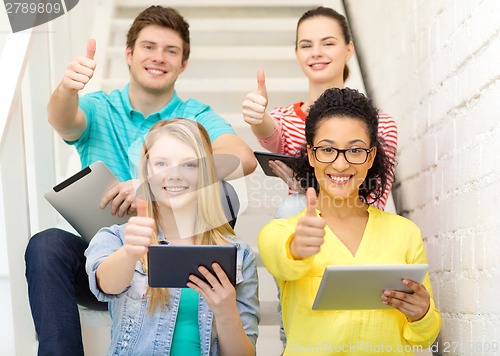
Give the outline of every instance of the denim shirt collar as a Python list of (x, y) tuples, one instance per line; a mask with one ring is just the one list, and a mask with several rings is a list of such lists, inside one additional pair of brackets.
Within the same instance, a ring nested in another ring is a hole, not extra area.
[[(161, 228), (162, 227), (158, 227), (158, 240), (159, 244), (163, 244), (168, 245), (169, 243), (169, 242), (166, 238)], [(240, 243), (234, 237), (230, 236), (225, 236), (225, 237), (228, 241), (239, 249), (240, 247)]]

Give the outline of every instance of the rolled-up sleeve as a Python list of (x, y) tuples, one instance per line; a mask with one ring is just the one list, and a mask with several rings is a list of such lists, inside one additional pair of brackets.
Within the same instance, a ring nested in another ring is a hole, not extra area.
[(294, 260), (289, 250), (290, 243), (295, 233), (296, 220), (288, 219), (275, 219), (268, 223), (260, 232), (258, 238), (258, 245), (261, 258), (268, 271), (279, 281), (290, 281), (302, 278), (312, 268), (315, 255), (301, 260)]
[[(420, 345), (425, 348), (430, 346), (437, 337), (442, 325), (442, 319), (440, 314), (436, 307), (433, 296), (433, 292), (429, 273), (427, 273), (422, 283), (424, 285), (430, 296), (430, 306), (428, 311), (422, 319), (414, 322), (407, 321), (404, 326), (403, 331), (404, 338), (412, 345)], [(412, 228), (406, 228), (408, 234), (411, 234), (410, 244), (408, 248), (408, 262), (412, 264), (428, 264), (424, 243), (422, 239), (420, 230), (416, 225), (412, 224)]]
[(243, 280), (240, 284), (237, 285), (236, 292), (237, 306), (245, 332), (255, 347), (256, 345), (258, 334), (258, 327), (260, 320), (260, 305), (258, 297), (258, 277), (255, 256), (250, 247), (246, 246), (243, 250), (242, 274)]
[(271, 152), (280, 154), (284, 154), (285, 152), (284, 148), (285, 144), (285, 139), (284, 141), (283, 134), (282, 125), (278, 118), (273, 116), (274, 124), (274, 130), (272, 134), (267, 137), (263, 138), (258, 138), (260, 145)]
[(91, 241), (85, 252), (86, 260), (86, 269), (89, 279), (89, 288), (99, 301), (108, 302), (120, 296), (122, 294), (116, 295), (105, 294), (98, 286), (96, 276), (96, 271), (105, 258), (123, 246), (123, 229), (117, 225), (113, 225), (113, 226), (100, 229)]

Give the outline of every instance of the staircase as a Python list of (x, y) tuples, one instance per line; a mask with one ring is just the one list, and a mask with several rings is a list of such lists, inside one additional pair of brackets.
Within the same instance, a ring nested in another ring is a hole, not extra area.
[[(261, 68), (265, 69), (270, 109), (278, 105), (287, 105), (306, 97), (308, 84), (295, 60), (294, 48), (296, 22), (306, 10), (323, 4), (343, 12), (342, 1), (280, 0), (178, 0), (149, 2), (142, 0), (115, 0), (114, 6), (106, 5), (108, 13), (112, 16), (108, 31), (102, 28), (95, 34), (97, 45), (96, 60), (99, 67), (88, 91), (99, 89), (109, 92), (114, 89), (123, 87), (128, 81), (129, 76), (125, 56), (125, 46), (126, 34), (135, 16), (148, 6), (153, 5), (169, 6), (178, 10), (190, 24), (191, 52), (188, 67), (178, 80), (176, 87), (178, 95), (185, 100), (191, 97), (208, 104), (231, 124), (239, 136), (255, 150), (263, 150), (242, 118), (241, 104), (246, 94), (256, 88), (256, 71)], [(259, 166), (256, 172), (234, 184), (238, 192), (242, 207), (235, 230), (238, 236), (252, 246), (258, 256), (257, 237), (259, 231), (272, 217), (273, 213), (287, 193), (287, 187), (277, 178), (266, 177)], [(260, 287), (259, 295), (262, 315), (257, 346), (257, 355), (281, 355), (282, 348), (279, 338), (279, 323), (277, 289), (274, 280), (262, 265), (259, 258), (258, 268)], [(101, 355), (108, 342), (102, 329), (109, 326), (109, 318), (102, 313), (82, 311), (86, 355)], [(97, 344), (95, 339), (102, 339), (102, 345)]]
[[(280, 1), (283, 5), (269, 6), (267, 1), (229, 1), (170, 1), (162, 5), (176, 8), (189, 21), (191, 38), (191, 53), (187, 69), (180, 77), (176, 85), (177, 94), (183, 99), (195, 98), (212, 106), (214, 110), (230, 122), (239, 135), (255, 150), (261, 150), (248, 125), (242, 121), (241, 103), (248, 92), (256, 88), (256, 71), (263, 67), (268, 77), (267, 84), (271, 105), (290, 102), (304, 96), (307, 84), (296, 64), (293, 48), (296, 22), (299, 16), (311, 6), (309, 1)], [(237, 235), (251, 245), (258, 255), (256, 239), (259, 231), (270, 219), (279, 202), (287, 193), (286, 186), (277, 178), (267, 178), (258, 167), (258, 171), (243, 180), (244, 190), (238, 188), (241, 183), (236, 185), (243, 209), (236, 226)], [(108, 92), (124, 86), (128, 80), (128, 69), (124, 56), (126, 34), (135, 16), (147, 6), (143, 1), (120, 0), (116, 2), (109, 34), (102, 34), (110, 43), (105, 46), (96, 39), (98, 47), (96, 54), (103, 48), (107, 48), (104, 58), (104, 65), (97, 63), (102, 68), (101, 89)], [(279, 323), (277, 289), (273, 279), (259, 262), (260, 297), (262, 317), (257, 347), (257, 355), (280, 355), (282, 350), (279, 334)], [(105, 316), (94, 312), (83, 312), (84, 338), (86, 349), (97, 354), (101, 352), (96, 348), (95, 339), (100, 334)], [(102, 344), (107, 345), (107, 337)]]
[[(50, 93), (60, 81), (70, 59), (84, 53), (86, 41), (90, 36), (96, 38), (98, 68), (93, 79), (86, 88), (86, 92), (101, 89), (105, 91), (123, 87), (129, 77), (125, 57), (125, 35), (134, 17), (147, 6), (157, 4), (177, 8), (190, 23), (192, 51), (188, 68), (181, 76), (176, 86), (179, 96), (184, 99), (192, 97), (209, 104), (233, 125), (239, 136), (255, 150), (262, 150), (241, 115), (241, 103), (248, 92), (256, 89), (256, 69), (264, 68), (269, 96), (269, 108), (298, 101), (306, 97), (307, 83), (295, 61), (294, 48), (296, 22), (303, 12), (318, 5), (326, 5), (343, 12), (342, 0), (156, 0), (87, 0), (67, 14), (35, 30), (31, 47), (29, 34), (13, 36), (9, 44), (17, 49), (5, 51), (0, 59), (5, 65), (4, 83), (13, 92), (9, 100), (2, 90), (2, 97), (6, 103), (0, 113), (0, 121), (7, 119), (6, 129), (1, 131), (0, 161), (8, 170), (0, 171), (0, 194), (4, 203), (0, 212), (6, 232), (0, 231), (0, 247), (6, 244), (8, 267), (0, 264), (0, 292), (12, 298), (1, 303), (9, 312), (0, 311), (3, 321), (0, 330), (6, 330), (0, 349), (2, 355), (31, 355), (36, 347), (33, 327), (28, 305), (22, 256), (29, 236), (45, 228), (57, 225), (70, 230), (69, 225), (57, 217), (42, 195), (47, 189), (80, 169), (79, 161), (72, 149), (56, 137), (52, 146), (52, 130), (46, 122), (46, 107)], [(270, 219), (275, 209), (287, 193), (286, 187), (279, 179), (266, 177), (259, 167), (255, 173), (233, 183), (238, 192), (242, 207), (236, 228), (238, 236), (252, 246), (257, 255), (257, 234)], [(259, 261), (261, 313), (260, 334), (257, 345), (257, 355), (279, 355), (282, 350), (279, 334), (277, 289), (273, 279)], [(103, 355), (109, 343), (109, 317), (107, 313), (82, 310), (81, 315), (86, 355)], [(350, 86), (364, 90), (355, 57), (351, 62), (352, 77)]]

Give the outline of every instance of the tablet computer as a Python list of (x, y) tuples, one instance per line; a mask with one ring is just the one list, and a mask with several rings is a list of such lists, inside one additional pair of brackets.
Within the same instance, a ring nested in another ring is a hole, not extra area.
[(110, 226), (114, 224), (122, 224), (127, 222), (129, 218), (128, 214), (122, 217), (111, 214), (111, 204), (109, 204), (102, 210), (99, 205), (102, 197), (107, 191), (119, 182), (119, 181), (102, 161), (97, 161), (54, 187), (45, 194), (45, 198), (84, 239), (89, 242), (100, 228)]
[(148, 281), (150, 287), (167, 288), (187, 288), (187, 283), (191, 274), (193, 274), (206, 281), (202, 274), (198, 270), (198, 266), (204, 266), (215, 276), (212, 265), (216, 261), (225, 272), (233, 286), (236, 285), (236, 245), (191, 245), (187, 246), (171, 245), (150, 245), (148, 255)]
[(382, 303), (381, 298), (383, 291), (387, 289), (403, 291), (410, 293), (412, 290), (402, 284), (402, 278), (410, 279), (418, 283), (422, 283), (428, 269), (428, 264), (394, 264), (392, 265), (334, 265), (326, 267), (322, 280), (312, 307), (313, 310), (352, 310), (375, 309), (391, 309), (392, 307)]
[(254, 154), (262, 169), (267, 176), (276, 176), (269, 166), (269, 160), (279, 160), (290, 166), (293, 161), (297, 160), (297, 157), (290, 156), (281, 154), (277, 154), (268, 152), (260, 152), (254, 151)]

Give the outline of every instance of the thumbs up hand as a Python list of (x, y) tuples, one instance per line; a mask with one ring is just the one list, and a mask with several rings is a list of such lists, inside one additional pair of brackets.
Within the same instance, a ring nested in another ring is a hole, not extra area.
[(154, 219), (148, 216), (146, 201), (136, 196), (136, 203), (137, 216), (131, 217), (128, 222), (127, 226), (125, 228), (125, 241), (124, 248), (127, 255), (133, 259), (138, 260), (143, 257), (145, 253), (147, 253), (151, 240), (152, 235), (156, 228)]
[(257, 73), (257, 84), (258, 82), (257, 94), (258, 94), (263, 97), (267, 100), (268, 96), (267, 95), (267, 89), (265, 83), (265, 74), (263, 69), (259, 69)]
[(94, 39), (90, 39), (87, 44), (86, 55), (77, 57), (72, 60), (68, 66), (62, 82), (62, 87), (67, 90), (77, 92), (83, 89), (93, 76), (96, 65), (94, 58), (96, 50), (96, 43)]
[(265, 75), (264, 70), (260, 69), (257, 73), (257, 90), (248, 94), (242, 104), (244, 121), (251, 125), (259, 125), (263, 122), (267, 107), (268, 101), (267, 89), (265, 83)]
[(324, 241), (324, 237), (325, 233), (324, 229), (326, 225), (324, 219), (317, 215), (316, 211), (317, 199), (315, 189), (310, 187), (306, 190), (307, 208), (305, 215), (299, 219), (296, 228), (295, 234), (290, 243), (290, 252), (295, 259), (303, 259), (314, 255), (320, 252), (321, 246)]
[(147, 208), (147, 204), (145, 200), (137, 196), (136, 197), (135, 201), (136, 205), (137, 216), (140, 217), (148, 217)]

